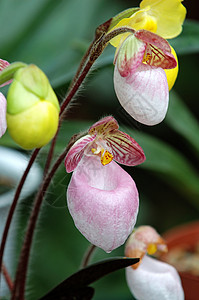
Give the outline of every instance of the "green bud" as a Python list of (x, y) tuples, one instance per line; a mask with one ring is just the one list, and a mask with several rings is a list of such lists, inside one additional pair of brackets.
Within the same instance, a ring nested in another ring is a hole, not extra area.
[(59, 119), (59, 113), (60, 107), (56, 96), (45, 74), (35, 65), (30, 65), (20, 69), (15, 73), (13, 81), (9, 89), (7, 97), (7, 124), (9, 132), (15, 142), (25, 149), (40, 148), (49, 142), (54, 136), (57, 130)]

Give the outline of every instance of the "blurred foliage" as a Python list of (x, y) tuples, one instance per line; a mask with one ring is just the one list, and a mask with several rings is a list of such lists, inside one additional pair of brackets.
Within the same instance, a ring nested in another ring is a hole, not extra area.
[[(136, 122), (121, 108), (115, 95), (112, 82), (114, 49), (109, 45), (96, 63), (90, 76), (65, 115), (65, 121), (60, 131), (55, 151), (55, 157), (64, 148), (72, 135), (87, 128), (100, 117), (110, 114), (114, 115), (126, 132), (132, 135), (144, 149), (147, 159), (143, 165), (133, 168), (124, 167), (133, 177), (138, 187), (140, 194), (140, 210), (137, 224), (150, 224), (154, 226), (161, 232), (180, 223), (191, 221), (198, 218), (199, 206), (199, 173), (198, 163), (199, 155), (198, 93), (199, 38), (199, 21), (186, 20), (182, 34), (171, 42), (179, 56), (180, 72), (174, 90), (170, 95), (170, 103), (168, 113), (164, 122), (154, 127), (147, 127)], [(139, 1), (105, 0), (28, 0), (1, 0), (0, 5), (0, 25), (2, 29), (0, 33), (0, 57), (9, 61), (21, 61), (38, 65), (48, 76), (60, 100), (64, 98), (69, 83), (77, 68), (81, 58), (93, 38), (95, 28), (102, 23), (119, 12), (131, 6), (138, 6)], [(78, 270), (83, 255), (87, 247), (88, 243), (75, 227), (66, 206), (66, 187), (72, 175), (66, 174), (63, 164), (52, 182), (43, 206), (38, 224), (32, 255), (28, 281), (27, 300), (34, 300), (43, 295), (67, 277)], [(93, 299), (98, 300), (102, 299), (107, 300), (132, 299), (124, 278), (124, 270), (109, 275), (94, 284), (96, 291)], [(20, 215), (18, 237), (18, 253), (23, 239), (24, 228), (28, 218), (33, 196), (20, 203), (19, 211)], [(9, 147), (18, 148), (6, 132), (0, 143)], [(92, 259), (96, 261), (110, 257), (99, 248)], [(49, 145), (41, 151), (38, 161), (44, 166)], [(124, 248), (120, 247), (112, 252), (111, 256), (123, 254)], [(6, 93), (7, 87), (1, 89)], [(185, 2), (185, 6), (191, 4)]]

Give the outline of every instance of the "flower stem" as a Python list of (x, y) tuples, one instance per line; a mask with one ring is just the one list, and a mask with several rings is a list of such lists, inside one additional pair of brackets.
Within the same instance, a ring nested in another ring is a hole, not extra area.
[(13, 292), (11, 300), (22, 300), (24, 297), (24, 293), (26, 280), (26, 276), (29, 258), (30, 251), (33, 238), (34, 230), (39, 213), (43, 198), (54, 174), (62, 162), (67, 153), (69, 149), (68, 146), (64, 151), (59, 157), (54, 164), (51, 170), (46, 176), (43, 182), (35, 199), (35, 200), (33, 208), (28, 225), (28, 227), (22, 249), (16, 274), (15, 283), (14, 282)]
[(23, 186), (25, 182), (27, 176), (38, 154), (40, 149), (35, 149), (33, 153), (21, 179), (18, 185), (13, 201), (9, 211), (5, 226), (2, 237), (2, 240), (0, 248), (0, 271), (2, 268), (2, 264), (3, 256), (7, 239), (9, 230), (11, 223), (19, 197)]
[(83, 267), (81, 268), (83, 268), (87, 267), (90, 261), (94, 251), (97, 247), (95, 245), (91, 244), (90, 245), (87, 250), (85, 254), (84, 255), (81, 266)]
[(6, 282), (10, 291), (11, 293), (13, 288), (13, 283), (11, 278), (4, 263), (2, 265), (2, 272), (4, 276)]

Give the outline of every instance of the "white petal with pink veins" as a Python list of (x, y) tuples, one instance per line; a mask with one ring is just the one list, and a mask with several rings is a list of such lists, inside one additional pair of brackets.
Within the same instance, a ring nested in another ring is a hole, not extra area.
[(91, 243), (109, 252), (123, 244), (129, 235), (131, 233), (136, 221), (138, 210), (139, 201), (137, 189), (135, 183), (128, 173), (123, 170), (117, 163), (113, 162), (105, 166), (101, 165), (99, 156), (84, 156), (74, 172), (71, 179), (67, 192), (67, 197), (68, 207), (77, 228)]
[(145, 256), (142, 261), (139, 267), (135, 270), (130, 267), (126, 268), (126, 277), (129, 288), (137, 300), (184, 300), (184, 293), (182, 287), (180, 278), (175, 268), (168, 264), (147, 256)]
[(0, 93), (0, 137), (5, 133), (7, 126), (6, 117), (6, 113), (7, 103), (6, 99), (2, 93)]
[(148, 125), (155, 125), (161, 122), (165, 117), (168, 108), (169, 94), (168, 85), (166, 75), (163, 69), (147, 65), (142, 63), (132, 75), (125, 78), (121, 76), (116, 64), (114, 74), (114, 85), (116, 94), (120, 102), (123, 107), (133, 118), (141, 123)]

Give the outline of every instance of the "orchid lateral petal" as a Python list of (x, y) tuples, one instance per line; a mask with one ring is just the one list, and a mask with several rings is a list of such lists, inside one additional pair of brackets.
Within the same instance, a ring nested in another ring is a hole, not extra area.
[(2, 93), (0, 93), (0, 137), (5, 133), (7, 126), (6, 117), (6, 113), (7, 103), (6, 99)]
[(130, 290), (136, 299), (143, 300), (184, 300), (184, 294), (180, 278), (175, 268), (168, 264), (147, 256), (145, 256), (142, 261), (139, 267), (135, 270), (130, 267), (126, 268), (126, 278), (128, 286)]
[(73, 171), (77, 166), (81, 159), (84, 153), (85, 149), (86, 146), (95, 139), (96, 136), (95, 135), (91, 136), (89, 135), (85, 135), (87, 136), (84, 136), (75, 142), (67, 154), (65, 159), (65, 163), (66, 171), (69, 173)]
[[(0, 72), (6, 68), (6, 67), (10, 65), (10, 63), (5, 60), (1, 59), (0, 60)], [(1, 85), (0, 86), (1, 87), (5, 86), (6, 85), (11, 83), (13, 81), (11, 80), (10, 80), (6, 82)]]
[(139, 200), (136, 186), (131, 176), (120, 167), (117, 163), (113, 161), (109, 164), (104, 166), (100, 163), (100, 157), (96, 156), (84, 156), (73, 173), (67, 191), (67, 202), (70, 213), (78, 230), (93, 244), (107, 252), (110, 252), (124, 243), (129, 235), (132, 231), (136, 221), (138, 210)]
[(114, 74), (114, 85), (116, 94), (121, 104), (124, 108), (133, 118), (141, 123), (148, 125), (155, 125), (161, 122), (164, 118), (166, 114), (168, 108), (169, 94), (168, 85), (166, 75), (162, 68), (158, 68), (141, 63), (135, 73), (131, 74), (133, 75), (126, 78), (121, 76), (116, 64)]
[(107, 145), (112, 149), (113, 157), (114, 155), (114, 160), (118, 162), (119, 163), (129, 166), (134, 166), (143, 163), (145, 159), (145, 156), (143, 150), (135, 140), (127, 134), (118, 130), (110, 133), (106, 137)]
[(177, 62), (173, 54), (172, 54), (168, 52), (164, 52), (157, 48), (153, 45), (148, 45), (145, 53), (145, 57), (144, 62), (145, 62), (149, 65), (157, 67), (161, 67), (163, 69), (171, 69), (176, 67), (177, 66)]
[(171, 49), (169, 44), (165, 39), (160, 36), (159, 36), (156, 34), (146, 30), (139, 30), (135, 32), (135, 37), (140, 40), (148, 44), (151, 44), (158, 48), (164, 52), (170, 52), (171, 54)]
[(111, 116), (108, 116), (100, 120), (91, 126), (88, 131), (89, 134), (92, 135), (97, 133), (99, 135), (106, 135), (107, 133), (107, 132), (118, 129), (119, 127), (119, 126), (116, 120)]
[(114, 61), (114, 65), (117, 62), (118, 69), (122, 77), (126, 77), (133, 73), (141, 63), (142, 63), (146, 48), (147, 44), (136, 38), (134, 34), (130, 34), (122, 44), (117, 52)]

